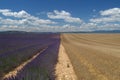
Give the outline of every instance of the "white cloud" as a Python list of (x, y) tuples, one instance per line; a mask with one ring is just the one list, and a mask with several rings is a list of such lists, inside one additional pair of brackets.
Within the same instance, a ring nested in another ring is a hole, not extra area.
[(91, 19), (90, 18), (90, 22), (96, 24), (96, 27), (95, 25), (93, 29), (90, 29), (94, 26), (92, 26), (89, 28), (87, 29), (91, 30), (95, 30), (93, 31), (98, 30), (120, 30), (120, 8), (111, 8), (113, 9), (103, 10), (98, 13), (100, 13), (100, 17)]
[(54, 10), (54, 12), (50, 12), (47, 14), (50, 19), (62, 19), (67, 22), (72, 23), (82, 23), (82, 20), (79, 18), (72, 17), (70, 13), (63, 10), (62, 11)]
[[(25, 11), (23, 10), (22, 10), (18, 12), (14, 12), (8, 9), (0, 9), (0, 13), (4, 16), (0, 16), (0, 30), (20, 30), (33, 31), (37, 31), (44, 25), (53, 25), (57, 23), (48, 19), (41, 19), (38, 17), (33, 16)], [(46, 28), (45, 26), (44, 29)]]
[(113, 30), (120, 30), (120, 8), (110, 8), (112, 9), (104, 10), (103, 10), (99, 12), (100, 14), (100, 16), (95, 18), (90, 19), (90, 22), (82, 24), (80, 29), (83, 31), (89, 31), (104, 30), (108, 30), (106, 31)]
[[(90, 19), (90, 21), (86, 23), (84, 22), (79, 18), (72, 17), (70, 13), (63, 10), (61, 11), (55, 10), (52, 12), (48, 12), (47, 15), (50, 19), (40, 19), (42, 18), (36, 17), (23, 10), (16, 12), (12, 11), (8, 9), (0, 9), (0, 14), (2, 14), (2, 16), (0, 16), (0, 31), (4, 30), (8, 30), (31, 31), (49, 32), (50, 31), (55, 32), (59, 32), (76, 31), (87, 31), (104, 30), (120, 30), (120, 8), (111, 8), (113, 9), (104, 10), (100, 11), (100, 16), (95, 18)], [(61, 19), (65, 21), (66, 22), (61, 23), (59, 22), (55, 22), (51, 20), (49, 20), (52, 19)]]
[(92, 31), (97, 30), (97, 24), (95, 23), (83, 23), (80, 27), (80, 31)]
[(107, 30), (105, 31), (114, 30), (120, 30), (120, 24), (107, 24), (103, 25), (97, 26), (97, 30)]
[(120, 17), (101, 17), (103, 18), (98, 18), (90, 19), (90, 22), (101, 23), (116, 22), (120, 22)]
[(115, 22), (120, 22), (120, 8), (111, 8), (113, 9), (103, 10), (105, 11), (100, 11), (100, 16), (101, 17), (97, 18), (90, 19), (90, 22), (102, 23)]
[(2, 19), (1, 17), (0, 22), (0, 24), (5, 25), (14, 25), (21, 24), (21, 21), (23, 20), (18, 20), (6, 19)]
[(27, 11), (22, 10), (18, 12), (12, 12), (11, 10), (7, 9), (0, 9), (0, 13), (1, 13), (5, 16), (13, 16), (19, 18), (27, 18), (31, 16), (31, 15), (26, 12)]
[(34, 23), (41, 24), (54, 24), (56, 23), (50, 20), (41, 19), (37, 17), (35, 17), (26, 12), (27, 11), (22, 10), (18, 12), (12, 12), (11, 10), (7, 9), (0, 9), (0, 13), (1, 13), (5, 16), (9, 16), (19, 18), (26, 19), (29, 23), (31, 21), (34, 25)]
[(108, 31), (113, 30), (120, 30), (120, 24), (112, 23), (105, 24), (99, 25), (95, 23), (85, 23), (80, 26), (80, 31), (95, 31), (104, 30)]
[(103, 16), (114, 16), (119, 15), (120, 17), (120, 8), (111, 8), (113, 9), (109, 9), (104, 11), (100, 11), (100, 14)]

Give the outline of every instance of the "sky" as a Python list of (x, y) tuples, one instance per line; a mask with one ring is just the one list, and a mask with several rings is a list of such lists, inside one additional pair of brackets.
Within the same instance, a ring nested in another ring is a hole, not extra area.
[(105, 30), (109, 31), (110, 30), (120, 30), (120, 0), (0, 0), (0, 31), (11, 31), (9, 30), (15, 31), (42, 32), (60, 32), (79, 31), (90, 31)]

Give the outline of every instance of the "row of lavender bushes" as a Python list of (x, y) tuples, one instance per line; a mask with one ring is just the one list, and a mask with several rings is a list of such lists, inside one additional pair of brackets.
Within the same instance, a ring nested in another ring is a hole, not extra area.
[(36, 58), (31, 62), (24, 67), (17, 75), (16, 77), (11, 77), (7, 79), (4, 80), (55, 80), (55, 74), (54, 76), (55, 72), (54, 74), (55, 70), (54, 71), (55, 67), (56, 62), (57, 64), (58, 55), (60, 40), (59, 38), (53, 40), (52, 39), (53, 43), (49, 45), (47, 49), (43, 52)]
[(0, 34), (0, 78), (4, 76), (7, 73), (12, 70), (16, 67), (20, 65), (23, 62), (29, 59), (34, 55), (38, 53), (36, 52), (39, 52), (45, 47), (51, 43), (52, 43), (54, 38), (52, 37), (57, 35), (55, 34), (35, 34), (31, 33), (29, 34)]

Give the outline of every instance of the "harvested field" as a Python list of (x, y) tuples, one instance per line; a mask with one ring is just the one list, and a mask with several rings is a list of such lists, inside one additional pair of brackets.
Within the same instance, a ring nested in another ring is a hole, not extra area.
[(78, 78), (78, 80), (120, 80), (120, 34), (62, 34), (61, 36), (61, 40), (64, 47), (73, 65), (73, 67)]

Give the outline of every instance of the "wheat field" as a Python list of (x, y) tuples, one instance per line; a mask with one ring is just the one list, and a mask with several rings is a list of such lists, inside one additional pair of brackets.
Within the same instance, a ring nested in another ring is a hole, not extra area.
[(66, 51), (68, 56), (70, 59), (76, 74), (78, 78), (78, 80), (120, 80), (120, 34), (72, 34), (68, 33), (70, 34), (62, 34), (61, 37), (61, 42), (63, 45)]

